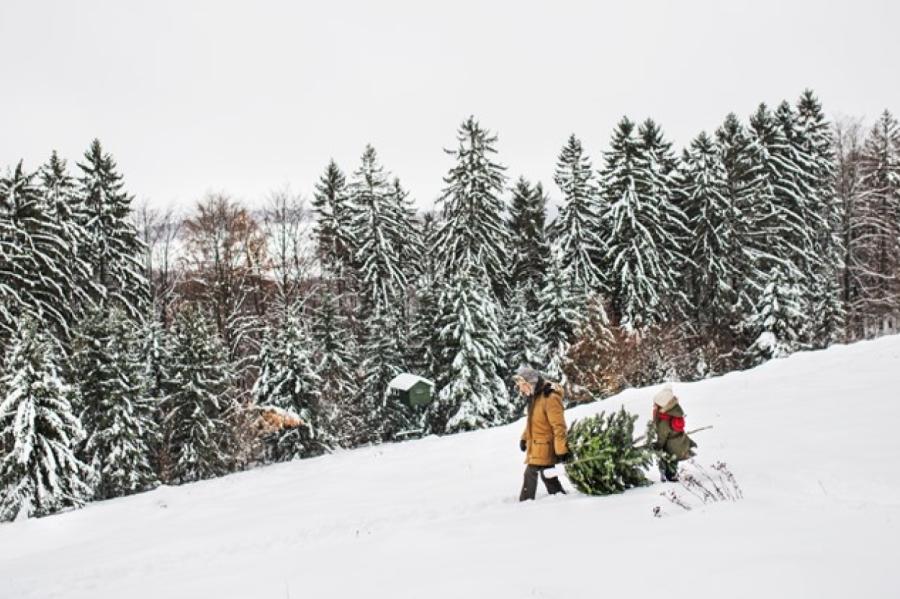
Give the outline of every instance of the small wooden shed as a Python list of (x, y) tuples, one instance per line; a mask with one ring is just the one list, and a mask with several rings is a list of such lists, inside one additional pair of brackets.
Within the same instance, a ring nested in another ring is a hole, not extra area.
[(411, 407), (416, 408), (427, 405), (432, 401), (434, 382), (422, 377), (408, 373), (403, 373), (398, 375), (390, 381), (388, 385), (390, 396), (402, 401)]

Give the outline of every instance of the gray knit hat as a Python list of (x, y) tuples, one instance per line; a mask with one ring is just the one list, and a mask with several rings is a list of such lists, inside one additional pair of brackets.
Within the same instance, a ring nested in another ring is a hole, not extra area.
[(541, 377), (540, 373), (532, 368), (525, 366), (520, 366), (519, 368), (513, 376), (514, 379), (519, 378), (532, 385), (535, 385)]

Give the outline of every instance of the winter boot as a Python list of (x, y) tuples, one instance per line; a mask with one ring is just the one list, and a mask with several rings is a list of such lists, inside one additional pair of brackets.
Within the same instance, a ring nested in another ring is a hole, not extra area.
[(678, 461), (673, 458), (666, 462), (665, 467), (665, 476), (668, 482), (676, 482), (679, 480), (678, 475)]
[(677, 482), (678, 480), (677, 472), (678, 464), (677, 458), (668, 454), (662, 454), (658, 460), (658, 467), (660, 474), (660, 478), (661, 482)]

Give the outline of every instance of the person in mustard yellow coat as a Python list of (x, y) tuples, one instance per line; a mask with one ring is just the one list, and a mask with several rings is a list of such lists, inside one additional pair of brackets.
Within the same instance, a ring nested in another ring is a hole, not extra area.
[(538, 475), (550, 494), (566, 493), (557, 476), (545, 476), (545, 471), (559, 463), (567, 461), (569, 457), (566, 439), (567, 432), (563, 404), (563, 390), (560, 385), (546, 380), (537, 372), (529, 368), (520, 368), (513, 379), (520, 393), (529, 398), (526, 425), (520, 440), (520, 449), (526, 453), (526, 467), (523, 484), (520, 495), (520, 501), (535, 499)]

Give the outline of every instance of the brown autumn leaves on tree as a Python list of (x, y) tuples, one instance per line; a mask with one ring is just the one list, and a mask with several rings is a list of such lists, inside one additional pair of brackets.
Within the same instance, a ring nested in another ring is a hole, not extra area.
[(168, 325), (182, 306), (199, 306), (207, 314), (223, 342), (237, 373), (235, 393), (244, 410), (231, 416), (237, 455), (252, 461), (260, 428), (256, 426), (259, 415), (250, 403), (249, 392), (257, 375), (254, 363), (265, 325), (287, 317), (287, 311), (310, 287), (312, 257), (308, 251), (309, 213), (300, 197), (285, 189), (273, 193), (263, 207), (255, 213), (225, 193), (211, 193), (198, 202), (187, 217), (181, 218), (172, 211), (155, 211), (145, 206), (136, 211), (135, 217), (147, 249), (145, 266), (157, 316)]

